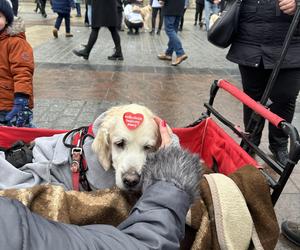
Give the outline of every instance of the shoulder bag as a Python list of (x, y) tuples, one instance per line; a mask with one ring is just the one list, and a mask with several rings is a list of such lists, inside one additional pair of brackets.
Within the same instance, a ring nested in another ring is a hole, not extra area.
[(229, 46), (232, 42), (234, 36), (237, 30), (239, 19), (240, 8), (242, 0), (230, 0), (226, 2), (225, 7), (224, 9), (216, 20), (213, 24), (209, 29), (207, 33), (207, 37), (209, 42), (210, 42), (216, 46), (223, 48), (225, 48)]

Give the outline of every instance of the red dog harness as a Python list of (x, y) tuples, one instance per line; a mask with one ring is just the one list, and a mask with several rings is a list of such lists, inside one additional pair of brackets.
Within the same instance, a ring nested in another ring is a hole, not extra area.
[[(92, 125), (91, 125), (87, 127), (82, 127), (70, 131), (64, 136), (63, 141), (63, 142), (65, 146), (70, 148), (71, 150), (71, 161), (70, 169), (72, 173), (72, 178), (73, 190), (79, 191), (80, 187), (80, 183), (81, 185), (85, 191), (91, 191), (91, 190), (90, 186), (86, 177), (86, 172), (88, 171), (88, 167), (86, 161), (83, 148), (84, 140), (88, 137), (94, 137), (93, 134), (92, 129)], [(71, 144), (68, 144), (64, 141), (70, 136), (72, 136), (71, 140)]]

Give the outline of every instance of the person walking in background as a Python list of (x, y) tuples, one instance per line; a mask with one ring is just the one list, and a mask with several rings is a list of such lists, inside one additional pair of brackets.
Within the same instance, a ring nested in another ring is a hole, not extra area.
[(81, 13), (81, 6), (82, 0), (75, 0), (75, 4), (76, 12), (76, 14), (77, 12), (76, 17), (81, 17), (82, 16)]
[(183, 13), (180, 20), (179, 29), (177, 30), (182, 31), (184, 22), (184, 16), (187, 9), (189, 5), (189, 0), (185, 0), (185, 4)]
[(33, 86), (34, 60), (32, 47), (30, 45), (26, 40), (25, 33), (25, 28), (23, 20), (19, 17), (14, 19), (14, 15), (11, 3), (6, 0), (0, 0), (0, 46), (1, 50), (0, 57), (0, 87), (0, 123), (10, 126), (25, 127), (32, 127), (32, 119), (33, 117), (31, 109), (33, 108)]
[(152, 8), (152, 21), (151, 19), (152, 25), (152, 30), (150, 31), (150, 35), (153, 35), (155, 32), (156, 21), (157, 15), (158, 13), (159, 18), (159, 22), (158, 26), (157, 35), (160, 35), (161, 30), (163, 23), (162, 7), (159, 2), (158, 0), (150, 0), (150, 4)]
[(165, 31), (169, 39), (168, 46), (164, 53), (158, 55), (159, 60), (163, 60), (172, 61), (172, 55), (175, 50), (176, 56), (176, 60), (171, 63), (172, 66), (176, 66), (188, 58), (183, 49), (182, 44), (177, 34), (180, 20), (183, 13), (184, 12), (185, 0), (162, 0), (160, 2), (163, 7), (164, 22), (165, 26)]
[[(241, 76), (244, 92), (256, 101), (260, 101), (262, 97), (273, 69), (280, 56), (284, 40), (296, 9), (296, 0), (271, 0), (266, 4), (259, 4), (255, 1), (249, 0), (244, 0), (243, 7), (240, 13), (238, 30), (229, 51), (227, 55), (227, 59), (238, 64)], [(290, 123), (292, 122), (297, 98), (300, 86), (300, 55), (300, 48), (299, 44), (300, 38), (300, 27), (298, 26), (295, 32), (273, 88), (270, 94), (271, 105), (270, 110)], [(288, 138), (282, 131), (269, 123), (269, 148), (276, 160), (286, 165), (288, 158)], [(246, 129), (252, 112), (248, 107), (244, 106), (244, 124)], [(253, 144), (260, 145), (261, 133), (253, 139)]]
[(58, 16), (55, 23), (53, 31), (53, 36), (56, 38), (58, 38), (58, 31), (59, 31), (63, 18), (65, 21), (65, 28), (66, 32), (65, 36), (68, 37), (73, 37), (73, 34), (70, 33), (71, 29), (70, 24), (70, 18), (71, 8), (75, 8), (73, 0), (52, 0), (52, 8), (54, 12), (58, 14)]
[(35, 12), (38, 12), (39, 9), (41, 14), (45, 19), (47, 17), (46, 10), (45, 12), (46, 4), (46, 0), (36, 0), (36, 7)]
[(207, 32), (209, 28), (210, 18), (212, 14), (218, 14), (220, 12), (219, 3), (221, 1), (217, 0), (204, 0), (205, 4), (204, 3), (205, 19), (206, 30)]
[(121, 48), (121, 43), (117, 28), (118, 24), (117, 4), (116, 0), (92, 0), (92, 30), (87, 44), (84, 49), (80, 50), (73, 50), (74, 54), (87, 60), (88, 60), (91, 51), (93, 47), (97, 40), (99, 31), (101, 27), (107, 27), (111, 34), (115, 47), (115, 52), (111, 56), (107, 56), (109, 60), (124, 60)]
[[(204, 26), (203, 25), (202, 20), (202, 15), (204, 8), (204, 0), (196, 0), (195, 16), (195, 20), (194, 24), (196, 27), (197, 23), (197, 20), (200, 20), (198, 22), (200, 27)], [(199, 16), (199, 19), (198, 18)]]

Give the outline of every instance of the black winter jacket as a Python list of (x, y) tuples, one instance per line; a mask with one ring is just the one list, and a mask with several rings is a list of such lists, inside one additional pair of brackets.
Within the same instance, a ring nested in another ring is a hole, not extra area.
[[(262, 60), (265, 68), (273, 68), (280, 55), (285, 37), (293, 17), (285, 14), (278, 9), (277, 0), (244, 0), (241, 5), (238, 32), (227, 55), (227, 59), (240, 65), (257, 67)], [(299, 25), (294, 35), (283, 63), (282, 68), (300, 68), (300, 28)]]
[(162, 9), (163, 15), (168, 16), (182, 16), (183, 14), (185, 4), (185, 0), (164, 0), (164, 5)]
[(115, 27), (118, 25), (117, 6), (117, 0), (92, 0), (92, 26), (93, 28), (106, 27)]

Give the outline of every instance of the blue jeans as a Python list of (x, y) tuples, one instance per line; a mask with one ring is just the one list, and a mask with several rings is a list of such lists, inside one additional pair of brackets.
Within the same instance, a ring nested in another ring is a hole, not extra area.
[(65, 19), (65, 25), (66, 33), (70, 33), (70, 13), (58, 13), (57, 12), (58, 16), (56, 20), (55, 25), (54, 25), (57, 30), (59, 30), (60, 27), (63, 19)]
[(184, 52), (182, 45), (182, 44), (177, 34), (178, 30), (179, 23), (181, 18), (181, 16), (164, 16), (165, 30), (166, 33), (169, 39), (168, 46), (167, 50), (166, 50), (165, 54), (168, 55), (172, 56), (173, 52), (175, 51), (175, 52), (178, 58), (179, 57), (186, 53)]
[(206, 30), (210, 29), (209, 28), (209, 26), (210, 16), (213, 14), (218, 14), (220, 11), (220, 9), (218, 5), (216, 4), (214, 4), (207, 0), (205, 0), (204, 11), (205, 9), (205, 18)]

